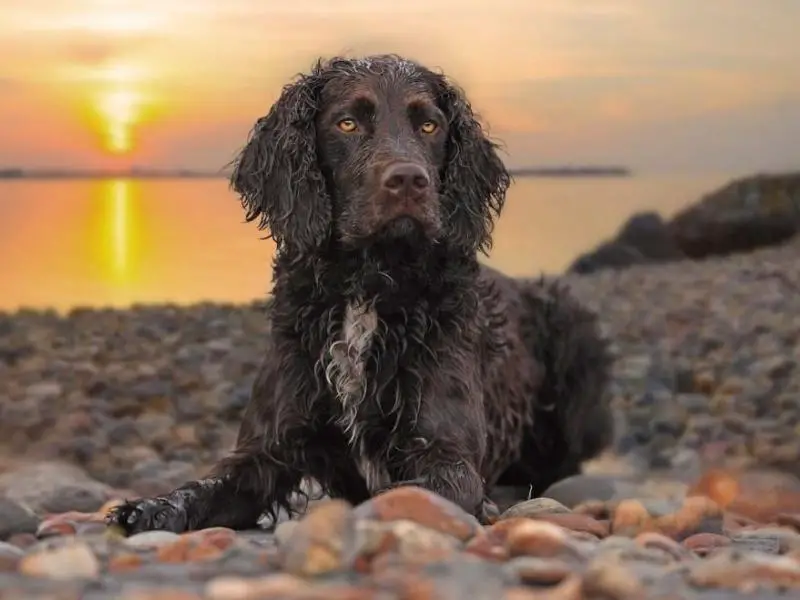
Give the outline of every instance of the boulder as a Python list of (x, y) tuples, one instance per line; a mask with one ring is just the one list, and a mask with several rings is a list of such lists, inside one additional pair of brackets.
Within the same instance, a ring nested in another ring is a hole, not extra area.
[(761, 174), (732, 181), (718, 190), (706, 195), (697, 203), (692, 205), (675, 215), (668, 226), (671, 237), (686, 256), (693, 259), (745, 252), (762, 247), (776, 245), (788, 240), (800, 231), (800, 172), (794, 173), (765, 175)]
[(665, 222), (659, 214), (654, 212), (644, 212), (635, 214), (624, 224), (613, 238), (601, 244), (591, 251), (579, 256), (567, 270), (572, 273), (585, 274), (608, 268), (623, 268), (638, 264), (665, 262), (684, 258), (671, 236)]
[(671, 221), (665, 222), (659, 214), (651, 211), (634, 214), (613, 237), (578, 257), (568, 268), (569, 273), (585, 274), (608, 268), (620, 269), (635, 265), (669, 262), (688, 258), (697, 260), (710, 256), (720, 256), (751, 251), (758, 248), (780, 244), (794, 237), (800, 230), (800, 172), (781, 174), (761, 174), (734, 180), (721, 188), (704, 196), (697, 202), (677, 213)]

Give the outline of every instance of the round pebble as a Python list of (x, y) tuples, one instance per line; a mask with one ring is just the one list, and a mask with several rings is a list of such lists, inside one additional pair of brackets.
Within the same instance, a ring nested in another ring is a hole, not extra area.
[(16, 534), (32, 533), (36, 532), (39, 524), (39, 520), (33, 512), (16, 502), (7, 498), (0, 498), (0, 540), (5, 540)]
[(506, 518), (534, 516), (544, 514), (562, 514), (571, 513), (570, 509), (554, 499), (545, 497), (540, 497), (516, 504), (504, 511), (500, 517), (502, 519)]
[(56, 579), (96, 578), (100, 573), (101, 566), (96, 556), (90, 547), (86, 543), (76, 542), (61, 547), (50, 549), (45, 549), (27, 554), (20, 560), (18, 568), (19, 572), (29, 576)]
[(174, 542), (179, 538), (178, 534), (168, 531), (157, 530), (138, 533), (126, 538), (124, 543), (129, 546), (143, 548), (157, 548)]

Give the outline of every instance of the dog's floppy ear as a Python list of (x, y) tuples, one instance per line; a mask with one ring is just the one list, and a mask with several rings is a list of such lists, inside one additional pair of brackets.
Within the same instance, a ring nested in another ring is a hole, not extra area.
[(281, 95), (268, 114), (257, 121), (244, 148), (235, 160), (230, 182), (234, 191), (239, 194), (248, 222), (259, 218), (259, 228), (268, 228), (279, 249), (292, 248), (301, 252), (318, 246), (324, 242), (329, 234), (331, 223), (331, 204), (326, 191), (324, 179), (317, 162), (315, 131), (315, 120), (320, 82), (316, 74), (303, 76), (283, 88)]
[(491, 248), (491, 236), (494, 220), (500, 213), (511, 178), (497, 152), (498, 146), (488, 139), (476, 118), (462, 90), (441, 78), (440, 104), (449, 120), (447, 150), (442, 181), (443, 200), (451, 232), (450, 242), (469, 251), (481, 251), (485, 253)]

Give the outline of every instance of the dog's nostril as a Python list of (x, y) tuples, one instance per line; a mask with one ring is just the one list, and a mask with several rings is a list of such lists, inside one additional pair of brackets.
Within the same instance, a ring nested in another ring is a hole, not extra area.
[(382, 179), (382, 184), (385, 189), (395, 193), (405, 191), (422, 191), (430, 185), (430, 179), (426, 171), (421, 166), (411, 163), (400, 163), (387, 168)]
[(412, 183), (416, 188), (423, 189), (428, 187), (430, 181), (426, 173), (421, 175), (418, 175), (413, 178)]

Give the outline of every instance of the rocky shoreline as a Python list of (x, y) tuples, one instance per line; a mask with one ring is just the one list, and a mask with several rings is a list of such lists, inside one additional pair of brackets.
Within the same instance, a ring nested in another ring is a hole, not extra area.
[(567, 276), (575, 292), (598, 312), (617, 356), (612, 393), (619, 426), (614, 452), (586, 466), (586, 474), (554, 485), (544, 498), (516, 505), (490, 528), (480, 528), (459, 509), (423, 491), (405, 488), (356, 508), (321, 500), (305, 520), (281, 524), (275, 534), (217, 529), (177, 536), (158, 532), (125, 539), (102, 525), (102, 511), (126, 497), (159, 493), (200, 474), (231, 447), (260, 357), (265, 331), (263, 301), (247, 305), (143, 306), (124, 311), (80, 309), (63, 316), (39, 310), (0, 315), (0, 598), (490, 598), (531, 599), (796, 597), (800, 592), (800, 248), (800, 241), (736, 256)]
[(654, 264), (744, 253), (760, 248), (779, 245), (797, 236), (800, 231), (800, 172), (762, 173), (735, 179), (720, 188), (705, 195), (667, 220), (655, 211), (635, 213), (619, 228), (616, 235), (577, 257), (569, 267), (567, 272), (585, 274), (604, 269), (623, 269), (633, 265)]

